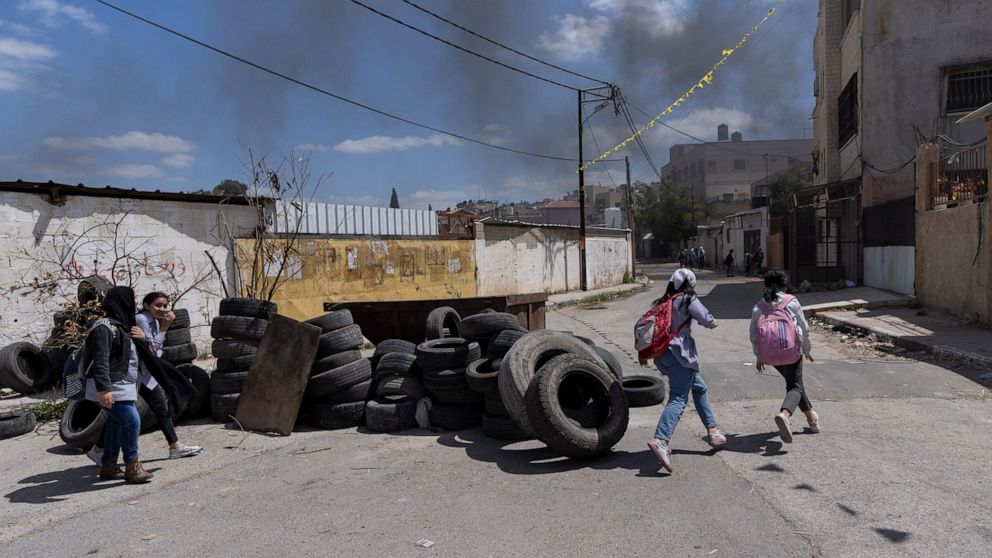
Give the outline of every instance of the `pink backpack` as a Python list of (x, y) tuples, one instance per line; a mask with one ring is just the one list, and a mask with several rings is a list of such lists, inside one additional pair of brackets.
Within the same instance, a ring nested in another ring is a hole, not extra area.
[(797, 327), (786, 307), (796, 297), (783, 294), (781, 300), (778, 305), (774, 307), (763, 298), (759, 302), (758, 306), (762, 313), (758, 320), (758, 359), (765, 364), (774, 365), (789, 365), (798, 361), (802, 357), (798, 339)]

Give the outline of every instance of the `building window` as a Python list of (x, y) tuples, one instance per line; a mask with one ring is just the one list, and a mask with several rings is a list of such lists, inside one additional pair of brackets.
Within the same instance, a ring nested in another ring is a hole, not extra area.
[(733, 165), (734, 170), (745, 170), (746, 168), (746, 160), (742, 159), (735, 159)]
[(992, 102), (992, 68), (978, 69), (973, 68), (969, 71), (963, 71), (949, 72), (947, 79), (947, 102), (946, 113), (961, 112), (970, 112)]
[(857, 74), (854, 74), (845, 87), (838, 99), (838, 117), (839, 121), (838, 132), (839, 136), (838, 145), (842, 146), (852, 137), (858, 132), (857, 89)]
[(724, 193), (722, 196), (722, 200), (725, 201), (730, 202), (734, 200), (734, 194), (732, 193)]
[(842, 0), (842, 15), (844, 27), (846, 28), (853, 16), (860, 8), (860, 0)]

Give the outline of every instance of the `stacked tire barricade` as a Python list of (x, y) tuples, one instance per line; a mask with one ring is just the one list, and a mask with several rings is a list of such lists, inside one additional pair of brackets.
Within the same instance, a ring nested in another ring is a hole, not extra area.
[(277, 312), (277, 307), (274, 303), (250, 298), (227, 298), (220, 301), (219, 314), (211, 322), (212, 353), (217, 359), (216, 368), (210, 376), (210, 408), (213, 419), (220, 422), (228, 422), (235, 412), (239, 397), (271, 315)]
[(317, 354), (307, 386), (300, 415), (302, 420), (317, 428), (328, 429), (338, 429), (360, 426), (364, 421), (366, 401), (372, 382), (372, 366), (369, 360), (362, 356), (360, 348), (365, 341), (360, 327), (354, 323), (349, 310), (328, 313), (305, 322), (321, 328)]

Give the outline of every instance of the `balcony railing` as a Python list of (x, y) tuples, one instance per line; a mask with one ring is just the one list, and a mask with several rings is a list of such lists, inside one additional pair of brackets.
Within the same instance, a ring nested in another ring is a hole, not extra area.
[(931, 173), (930, 209), (938, 209), (986, 200), (988, 189), (987, 146), (982, 145), (943, 157), (931, 164)]

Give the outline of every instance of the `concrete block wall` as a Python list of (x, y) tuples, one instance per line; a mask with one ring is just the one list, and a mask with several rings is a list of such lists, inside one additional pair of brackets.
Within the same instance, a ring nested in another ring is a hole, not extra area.
[[(209, 348), (209, 322), (216, 313), (223, 290), (205, 253), (209, 249), (224, 274), (228, 274), (229, 258), (217, 226), (219, 206), (211, 203), (81, 196), (68, 196), (62, 205), (54, 205), (38, 193), (0, 192), (0, 219), (5, 225), (0, 232), (0, 286), (4, 287), (0, 301), (0, 346), (22, 340), (40, 343), (48, 336), (53, 325), (52, 315), (63, 303), (74, 299), (78, 278), (97, 274), (117, 284), (130, 284), (138, 296), (154, 290), (174, 293), (186, 290), (200, 277), (211, 276), (199, 288), (183, 295), (177, 306), (190, 310), (193, 335), (201, 351)], [(9, 287), (51, 273), (56, 286), (52, 295), (39, 298), (28, 289), (10, 291)], [(225, 206), (229, 221), (249, 231), (255, 220), (254, 213), (244, 206)], [(85, 239), (64, 266), (58, 264), (72, 242), (80, 237)], [(114, 246), (135, 256), (132, 261), (115, 264)], [(123, 217), (116, 241), (110, 229), (97, 225)]]
[[(542, 292), (555, 293), (579, 290), (581, 286), (579, 272), (579, 237), (577, 227), (543, 227), (526, 224), (516, 225), (476, 223), (476, 251), (478, 295), (483, 296)], [(588, 287), (594, 289), (622, 283), (624, 273), (630, 271), (630, 254), (629, 235), (626, 231), (608, 232), (594, 229), (588, 231), (586, 256)]]

